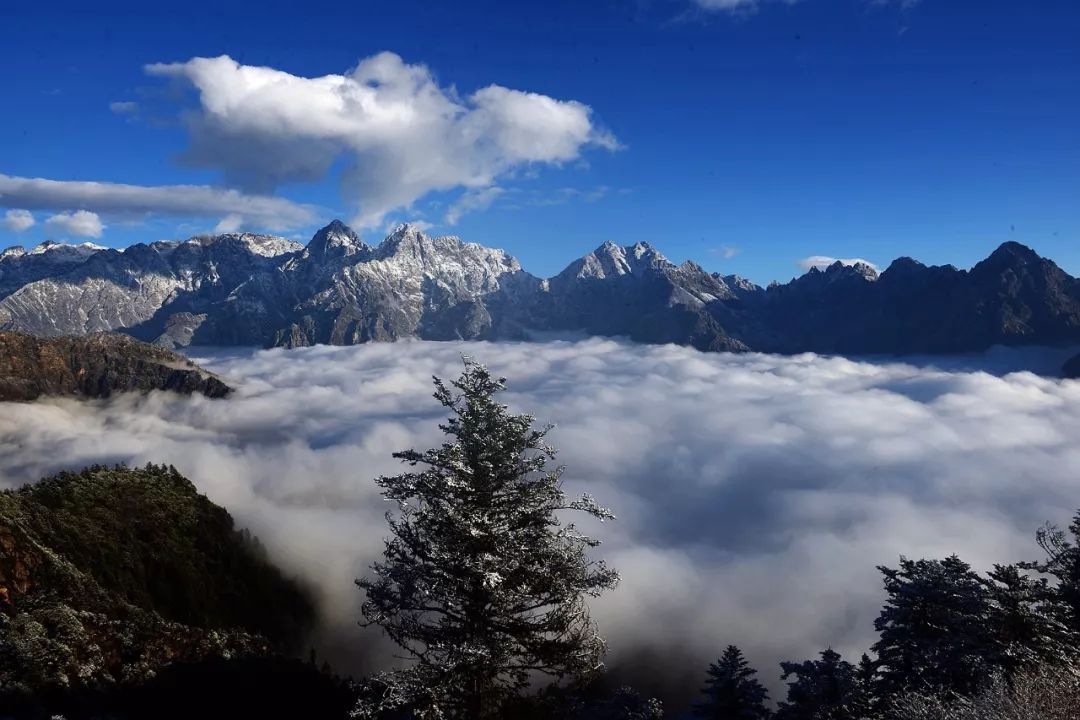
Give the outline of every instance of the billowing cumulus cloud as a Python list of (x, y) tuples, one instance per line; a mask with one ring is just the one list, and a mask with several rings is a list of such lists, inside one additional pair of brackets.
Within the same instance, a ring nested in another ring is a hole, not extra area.
[(93, 213), (129, 217), (148, 215), (203, 218), (233, 216), (238, 223), (278, 231), (310, 225), (317, 221), (317, 215), (313, 208), (295, 203), (284, 198), (245, 194), (237, 191), (207, 186), (178, 185), (166, 186), (142, 186), (107, 182), (71, 181), (19, 177), (0, 174), (0, 207), (65, 211), (71, 208), (79, 208)]
[(877, 271), (878, 269), (877, 265), (863, 258), (837, 258), (829, 256), (819, 255), (814, 255), (800, 259), (797, 264), (802, 270), (807, 271), (815, 267), (822, 270), (837, 262), (850, 266), (858, 264), (866, 265)]
[(70, 213), (59, 213), (51, 216), (45, 220), (45, 227), (50, 230), (73, 236), (100, 238), (104, 230), (104, 226), (99, 216), (95, 213), (84, 210), (80, 210)]
[(1080, 465), (1080, 382), (1054, 380), (1024, 372), (1002, 375), (959, 369), (974, 362), (1003, 371), (1024, 359), (1008, 354), (952, 361), (948, 368), (819, 357), (707, 354), (670, 346), (632, 346), (604, 340), (542, 344), (434, 343), (413, 342), (205, 356), (203, 360), (239, 389), (225, 402), (160, 394), (81, 403), (65, 399), (4, 407), (0, 415), (0, 485), (14, 486), (52, 471), (97, 462), (171, 462), (263, 539), (281, 564), (320, 587), (327, 620), (319, 651), (349, 671), (358, 656), (378, 647), (378, 634), (356, 628), (360, 597), (352, 583), (382, 546), (385, 507), (371, 478), (400, 471), (391, 451), (437, 444), (442, 410), (431, 397), (430, 375), (453, 377), (461, 370), (460, 353), (468, 352), (511, 380), (506, 403), (558, 425), (552, 436), (571, 493), (587, 490), (616, 510), (618, 521), (587, 528), (604, 541), (599, 551), (624, 573), (621, 587), (591, 604), (610, 646), (608, 666), (644, 687), (695, 691), (705, 666), (730, 642), (744, 647), (771, 686), (779, 687), (777, 661), (807, 658), (829, 644), (848, 655), (867, 649), (882, 595), (875, 564), (895, 564), (900, 553), (917, 557), (958, 553), (977, 566), (1038, 556), (1032, 534), (1044, 521), (1064, 522), (1080, 501), (1076, 472)]
[(10, 231), (18, 233), (26, 230), (33, 226), (36, 222), (31, 212), (24, 209), (13, 209), (6, 211), (2, 224), (4, 228)]
[(353, 222), (360, 227), (376, 227), (388, 212), (408, 206), (429, 192), (461, 189), (473, 191), (491, 187), (498, 178), (529, 164), (560, 164), (577, 159), (585, 147), (617, 148), (615, 137), (597, 125), (587, 104), (491, 85), (463, 97), (452, 87), (441, 87), (425, 65), (407, 63), (394, 53), (384, 52), (365, 59), (346, 74), (307, 78), (272, 68), (243, 65), (227, 56), (149, 65), (148, 74), (180, 79), (198, 90), (200, 111), (185, 114), (192, 142), (185, 158), (193, 165), (220, 169), (228, 182), (251, 191), (268, 192), (285, 182), (321, 180), (340, 158), (349, 164), (342, 178), (343, 193), (359, 210)]

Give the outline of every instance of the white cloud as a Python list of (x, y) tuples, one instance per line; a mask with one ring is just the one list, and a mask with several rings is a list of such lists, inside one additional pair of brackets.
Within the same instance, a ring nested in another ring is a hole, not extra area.
[(342, 178), (343, 194), (359, 209), (353, 222), (360, 227), (376, 227), (388, 212), (410, 205), (429, 192), (462, 188), (472, 191), (488, 188), (510, 171), (536, 164), (557, 165), (578, 159), (584, 147), (618, 148), (614, 135), (597, 126), (587, 105), (492, 85), (463, 97), (453, 87), (441, 88), (426, 65), (408, 64), (395, 54), (386, 52), (364, 59), (347, 74), (305, 78), (272, 68), (243, 65), (226, 56), (147, 66), (148, 74), (179, 79), (192, 84), (199, 92), (200, 112), (185, 114), (192, 141), (185, 159), (193, 165), (220, 169), (228, 183), (265, 193), (286, 182), (318, 180), (327, 174), (337, 159), (345, 158), (349, 166)]
[(615, 188), (605, 185), (599, 185), (589, 188), (565, 187), (543, 189), (532, 189), (510, 188), (506, 190), (508, 201), (504, 207), (520, 210), (524, 207), (540, 207), (561, 206), (572, 202), (597, 203), (612, 194), (625, 196), (633, 191), (628, 188)]
[(24, 209), (11, 209), (6, 212), (2, 223), (5, 229), (16, 233), (25, 231), (35, 224), (35, 220), (32, 213)]
[(45, 227), (71, 235), (86, 237), (101, 238), (104, 228), (100, 218), (96, 213), (84, 210), (80, 210), (73, 213), (59, 213), (51, 216), (45, 220)]
[(844, 265), (851, 266), (857, 264), (864, 264), (878, 272), (878, 267), (873, 263), (862, 258), (837, 258), (829, 256), (817, 255), (813, 255), (799, 260), (797, 264), (802, 270), (807, 271), (815, 267), (822, 270), (835, 263), (839, 262)]
[[(691, 0), (700, 8), (707, 11), (729, 12), (733, 13), (754, 11), (764, 2), (769, 0)], [(865, 0), (869, 5), (882, 7), (892, 5), (898, 6), (902, 9), (908, 9), (918, 4), (922, 0)], [(802, 0), (777, 0), (783, 4), (794, 5)]]
[(464, 192), (446, 212), (444, 220), (448, 225), (455, 225), (465, 213), (487, 209), (504, 191), (503, 187), (493, 186), (481, 190)]
[(237, 214), (233, 213), (223, 218), (214, 228), (214, 233), (233, 233), (238, 231), (243, 225), (243, 217)]
[(698, 6), (706, 10), (717, 11), (730, 11), (750, 9), (754, 8), (758, 5), (758, 0), (695, 0)]
[[(172, 463), (261, 537), (281, 564), (319, 586), (329, 624), (318, 653), (354, 671), (348, 660), (378, 644), (378, 632), (356, 629), (359, 598), (353, 582), (382, 547), (385, 508), (372, 478), (402, 471), (391, 451), (437, 444), (442, 409), (431, 399), (430, 375), (455, 376), (464, 351), (511, 379), (506, 403), (558, 425), (552, 436), (570, 493), (587, 489), (618, 512), (617, 522), (587, 528), (605, 542), (600, 551), (624, 574), (623, 586), (592, 604), (601, 631), (610, 641), (609, 665), (619, 673), (645, 672), (634, 681), (696, 691), (704, 668), (728, 642), (743, 646), (772, 688), (781, 688), (776, 661), (806, 658), (830, 644), (850, 656), (865, 650), (873, 638), (873, 620), (883, 599), (876, 564), (896, 564), (898, 555), (939, 557), (954, 551), (977, 566), (1038, 557), (1032, 532), (1046, 520), (1062, 523), (1080, 503), (1075, 471), (1080, 465), (1080, 384), (1021, 373), (999, 377), (982, 372), (891, 363), (875, 364), (832, 357), (707, 354), (672, 346), (631, 346), (601, 339), (576, 343), (518, 344), (408, 342), (208, 356), (210, 366), (239, 388), (234, 398), (222, 402), (168, 395), (124, 396), (94, 404), (67, 400), (5, 405), (0, 415), (0, 486), (13, 487), (58, 469), (121, 461)], [(987, 358), (963, 360), (999, 370), (1031, 362), (1027, 356), (1003, 350)], [(663, 663), (644, 661), (652, 651)]]
[(114, 101), (109, 104), (109, 107), (112, 112), (119, 115), (133, 115), (137, 113), (139, 109), (138, 103), (133, 101)]
[(247, 223), (273, 230), (281, 230), (310, 225), (318, 220), (314, 209), (283, 198), (245, 194), (237, 191), (207, 186), (178, 185), (166, 186), (141, 186), (106, 182), (62, 181), (39, 178), (16, 177), (0, 174), (0, 206), (62, 211), (75, 207), (100, 214), (125, 216), (158, 215), (205, 218), (237, 215)]
[(384, 235), (392, 234), (401, 224), (406, 223), (415, 227), (422, 232), (427, 232), (436, 226), (431, 222), (416, 218), (410, 218), (404, 219), (388, 218), (382, 229)]

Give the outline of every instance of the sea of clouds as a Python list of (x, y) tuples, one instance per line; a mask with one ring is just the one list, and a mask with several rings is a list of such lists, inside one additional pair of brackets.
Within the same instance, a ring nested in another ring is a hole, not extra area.
[(902, 362), (828, 357), (710, 354), (673, 346), (641, 346), (595, 339), (527, 344), (413, 342), (250, 352), (194, 351), (194, 357), (238, 388), (227, 401), (158, 393), (88, 402), (58, 399), (30, 404), (0, 404), (0, 486), (14, 487), (56, 470), (103, 462), (172, 463), (262, 539), (280, 564), (317, 588), (327, 621), (315, 644), (340, 670), (362, 672), (390, 655), (377, 631), (358, 629), (360, 595), (353, 582), (381, 549), (387, 508), (371, 479), (401, 471), (391, 451), (437, 444), (443, 410), (432, 398), (431, 376), (455, 377), (466, 352), (509, 379), (505, 403), (558, 426), (552, 434), (570, 493), (587, 490), (616, 511), (618, 521), (588, 526), (604, 543), (598, 551), (624, 574), (620, 588), (591, 604), (610, 646), (608, 666), (631, 681), (672, 696), (698, 687), (704, 667), (730, 642), (743, 647), (771, 687), (779, 687), (777, 661), (808, 658), (829, 645), (856, 659), (874, 639), (873, 622), (883, 598), (876, 564), (895, 564), (900, 556), (937, 558), (955, 552), (976, 566), (1039, 557), (1032, 533), (1046, 521), (1064, 524), (1080, 504), (1080, 384), (1012, 369), (1051, 369), (1061, 358), (1000, 351), (987, 356)]

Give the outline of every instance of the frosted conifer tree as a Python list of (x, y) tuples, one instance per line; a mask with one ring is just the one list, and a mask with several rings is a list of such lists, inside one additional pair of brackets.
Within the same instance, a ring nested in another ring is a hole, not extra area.
[(531, 415), (514, 415), (494, 398), (506, 385), (483, 366), (466, 358), (464, 373), (448, 386), (436, 377), (434, 397), (452, 414), (440, 427), (447, 436), (442, 446), (423, 452), (408, 450), (394, 455), (416, 470), (376, 480), (386, 498), (397, 504), (397, 512), (386, 514), (392, 536), (386, 539), (383, 560), (372, 565), (370, 577), (356, 581), (366, 593), (362, 625), (379, 625), (413, 662), (407, 668), (380, 676), (369, 683), (354, 716), (374, 717), (387, 710), (406, 707), (418, 718), (498, 718), (500, 706), (540, 675), (558, 679), (581, 677), (600, 668), (605, 646), (588, 614), (584, 599), (616, 586), (619, 575), (586, 553), (600, 543), (559, 519), (573, 510), (604, 521), (614, 516), (587, 495), (571, 501), (561, 489), (561, 468), (550, 467), (556, 451), (544, 442), (550, 427), (534, 428)]
[(820, 660), (808, 660), (801, 663), (781, 662), (782, 678), (789, 681), (786, 701), (780, 703), (774, 716), (775, 720), (869, 720), (869, 716), (864, 713), (865, 703), (857, 668), (843, 659), (839, 653), (830, 648), (820, 653)]
[(880, 663), (879, 690), (882, 697), (889, 698), (909, 689), (946, 690), (969, 695), (987, 678), (1000, 656), (1000, 644), (992, 632), (990, 598), (985, 583), (967, 564), (954, 555), (942, 560), (911, 560), (901, 557), (898, 570), (880, 566), (888, 598), (874, 625), (880, 637), (873, 647)]

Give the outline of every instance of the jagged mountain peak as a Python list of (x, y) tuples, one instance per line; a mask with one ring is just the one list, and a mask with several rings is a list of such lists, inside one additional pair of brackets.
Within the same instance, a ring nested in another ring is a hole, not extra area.
[(995, 265), (1020, 265), (1045, 261), (1039, 254), (1029, 247), (1016, 241), (1006, 241), (997, 248), (983, 261), (978, 264), (991, 263)]
[(656, 250), (648, 243), (643, 241), (639, 241), (630, 247), (631, 252), (635, 258), (653, 257), (662, 260), (667, 260), (661, 253)]
[(722, 282), (737, 296), (742, 296), (765, 291), (762, 287), (756, 284), (751, 281), (736, 274), (721, 275), (713, 272), (713, 276)]
[(560, 275), (568, 274), (583, 278), (599, 278), (636, 274), (647, 268), (672, 267), (665, 257), (651, 247), (648, 243), (640, 242), (626, 246), (621, 246), (610, 240), (606, 240), (592, 252), (568, 266)]
[(360, 237), (356, 232), (339, 220), (335, 219), (315, 233), (305, 250), (307, 256), (321, 256), (330, 255), (339, 257), (370, 253), (371, 249)]
[(391, 238), (400, 236), (405, 237), (425, 236), (424, 227), (418, 223), (408, 222), (402, 222), (397, 225), (386, 238), (387, 240)]
[(996, 276), (1009, 272), (1020, 274), (1044, 271), (1064, 275), (1063, 271), (1053, 262), (1041, 256), (1031, 248), (1018, 242), (1012, 241), (1004, 242), (986, 258), (973, 266), (970, 272), (973, 277), (984, 278), (988, 276)]
[(0, 258), (11, 257), (20, 257), (26, 255), (26, 249), (20, 245), (15, 245), (6, 248), (2, 251), (0, 251)]
[(857, 279), (869, 282), (874, 282), (879, 278), (879, 274), (875, 268), (864, 262), (847, 263), (837, 260), (823, 269), (813, 264), (803, 275), (795, 279), (793, 283), (803, 284), (808, 283), (821, 283), (830, 284), (849, 279)]
[(926, 265), (908, 256), (902, 256), (897, 258), (886, 268), (886, 272), (892, 273), (923, 269)]
[[(414, 252), (425, 244), (431, 244), (432, 238), (423, 232), (421, 227), (412, 223), (401, 223), (379, 243), (376, 249), (379, 255), (384, 257), (394, 255), (406, 251)], [(447, 237), (437, 239), (451, 242), (460, 245), (460, 239)]]
[(224, 233), (209, 235), (198, 235), (187, 240), (184, 244), (199, 245), (205, 247), (231, 243), (239, 245), (256, 255), (267, 257), (274, 257), (303, 250), (305, 246), (294, 241), (278, 236), (249, 233)]
[(419, 264), (423, 271), (441, 272), (449, 267), (475, 263), (488, 264), (503, 271), (516, 271), (521, 269), (517, 260), (503, 250), (491, 248), (475, 243), (465, 243), (458, 236), (448, 235), (430, 236), (418, 225), (406, 223), (399, 226), (374, 249), (373, 258), (379, 260), (402, 262), (411, 265)]
[(857, 262), (848, 267), (857, 274), (869, 281), (876, 281), (879, 277), (878, 271), (873, 267), (866, 263), (861, 262)]
[(52, 240), (47, 240), (32, 248), (27, 254), (36, 255), (55, 252), (59, 252), (87, 254), (107, 249), (105, 247), (89, 242), (85, 242), (78, 244), (72, 244), (60, 242)]
[(876, 280), (879, 274), (875, 268), (867, 263), (859, 261), (851, 263), (836, 260), (825, 268), (824, 274), (833, 276), (842, 275), (857, 275), (868, 280)]

